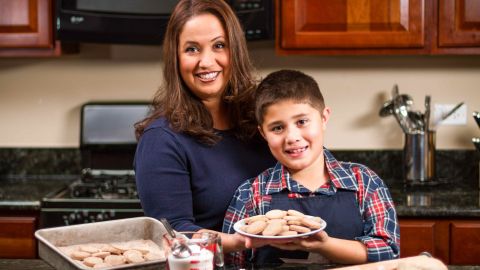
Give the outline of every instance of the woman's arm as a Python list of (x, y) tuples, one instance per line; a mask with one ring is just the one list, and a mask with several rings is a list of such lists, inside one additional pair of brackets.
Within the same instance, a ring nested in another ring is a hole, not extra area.
[(145, 215), (158, 219), (165, 218), (169, 221), (174, 229), (178, 231), (196, 231), (202, 228), (194, 224), (192, 196), (188, 166), (188, 161), (186, 155), (180, 145), (171, 134), (163, 129), (158, 127), (146, 131), (142, 136), (138, 144), (135, 159), (135, 168), (137, 187), (138, 192)]

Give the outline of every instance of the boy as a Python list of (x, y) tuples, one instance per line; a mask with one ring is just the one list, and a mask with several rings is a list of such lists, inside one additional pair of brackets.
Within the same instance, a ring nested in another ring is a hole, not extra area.
[(399, 228), (395, 209), (389, 191), (383, 182), (373, 171), (362, 165), (354, 163), (337, 161), (323, 145), (323, 139), (331, 109), (325, 106), (323, 97), (315, 80), (302, 72), (290, 70), (282, 70), (269, 74), (260, 84), (256, 93), (255, 110), (260, 132), (267, 142), (271, 151), (278, 163), (255, 178), (246, 181), (238, 188), (227, 211), (222, 232), (234, 233), (233, 227), (234, 223), (244, 218), (265, 213), (273, 209), (296, 210), (308, 215), (321, 217), (327, 224), (326, 230), (306, 238), (297, 238), (286, 241), (245, 238), (245, 246), (254, 249), (233, 254), (233, 263), (244, 263), (246, 259), (251, 263), (257, 264), (291, 262), (300, 259), (312, 262), (355, 264), (397, 258), (399, 254)]

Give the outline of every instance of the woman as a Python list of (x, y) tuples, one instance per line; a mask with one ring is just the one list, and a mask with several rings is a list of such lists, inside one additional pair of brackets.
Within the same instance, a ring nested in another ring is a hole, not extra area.
[(157, 218), (166, 217), (176, 231), (221, 230), (225, 212), (238, 185), (245, 180), (254, 176), (275, 163), (264, 141), (256, 136), (257, 132), (253, 111), (253, 94), (255, 82), (251, 74), (252, 69), (243, 32), (237, 18), (229, 6), (223, 0), (181, 0), (174, 9), (167, 27), (163, 46), (164, 54), (164, 82), (153, 101), (153, 111), (151, 115), (136, 125), (136, 132), (139, 139), (135, 160), (137, 187), (144, 212), (148, 216)]

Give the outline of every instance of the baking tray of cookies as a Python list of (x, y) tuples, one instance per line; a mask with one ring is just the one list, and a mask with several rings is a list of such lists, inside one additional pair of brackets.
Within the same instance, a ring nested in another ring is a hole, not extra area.
[[(165, 228), (161, 222), (155, 219), (147, 217), (130, 218), (76, 225), (42, 229), (36, 231), (35, 236), (38, 240), (38, 251), (39, 257), (57, 269), (93, 269), (93, 265), (86, 265), (82, 259), (72, 255), (75, 250), (77, 255), (89, 249), (99, 247), (103, 245), (113, 246), (118, 249), (129, 249), (123, 246), (134, 244), (138, 245), (134, 249), (139, 250), (143, 252), (152, 246), (156, 248), (157, 254), (164, 254), (163, 246), (164, 236), (167, 233)], [(124, 262), (126, 264), (105, 266), (99, 269), (158, 269), (160, 264), (165, 264), (165, 256), (158, 257), (151, 259), (146, 259), (142, 262)], [(149, 247), (137, 247), (141, 242), (149, 243)], [(121, 257), (121, 253), (116, 253), (111, 255), (119, 254)], [(147, 254), (147, 250), (142, 254)]]

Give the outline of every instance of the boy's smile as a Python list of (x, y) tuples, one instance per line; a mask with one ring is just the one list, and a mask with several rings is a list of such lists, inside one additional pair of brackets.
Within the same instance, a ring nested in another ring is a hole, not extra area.
[(314, 172), (317, 168), (323, 170), (323, 140), (327, 122), (331, 111), (326, 107), (321, 113), (316, 109), (307, 103), (301, 103), (291, 100), (285, 100), (268, 106), (265, 112), (263, 124), (259, 128), (262, 135), (267, 141), (271, 151), (276, 159), (289, 169), (290, 173), (293, 174), (303, 170)]

